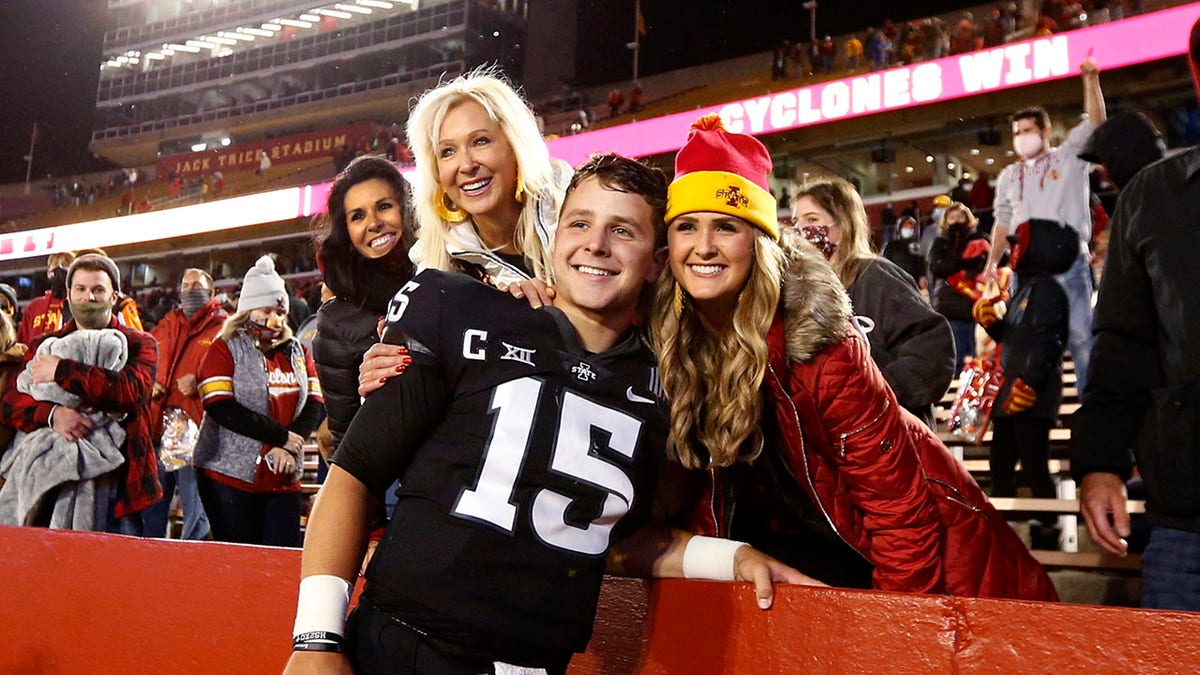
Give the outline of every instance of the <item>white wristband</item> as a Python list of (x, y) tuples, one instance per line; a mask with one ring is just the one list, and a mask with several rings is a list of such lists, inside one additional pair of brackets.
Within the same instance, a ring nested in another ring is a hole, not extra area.
[(293, 635), (317, 631), (329, 632), (344, 636), (346, 615), (352, 587), (350, 583), (336, 575), (311, 575), (302, 579), (300, 583), (299, 596)]
[(705, 579), (723, 581), (735, 581), (734, 566), (736, 551), (747, 544), (738, 541), (704, 536), (693, 536), (685, 546), (682, 565), (684, 577), (691, 579)]

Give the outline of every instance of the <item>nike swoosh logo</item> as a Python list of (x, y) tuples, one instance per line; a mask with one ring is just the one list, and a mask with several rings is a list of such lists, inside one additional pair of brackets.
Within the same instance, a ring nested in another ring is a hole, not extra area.
[(634, 393), (632, 386), (627, 388), (626, 395), (628, 400), (632, 402), (639, 403), (654, 404), (657, 402), (653, 399), (640, 396)]

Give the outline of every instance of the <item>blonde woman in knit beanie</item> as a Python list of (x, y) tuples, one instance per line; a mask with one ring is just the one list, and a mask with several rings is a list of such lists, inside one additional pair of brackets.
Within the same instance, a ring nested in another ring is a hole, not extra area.
[(656, 286), (650, 329), (672, 415), (668, 457), (694, 471), (686, 519), (699, 534), (743, 540), (807, 574), (832, 585), (899, 591), (1049, 600), (1056, 597), (1049, 578), (962, 467), (926, 426), (900, 406), (871, 357), (867, 343), (851, 326), (851, 308), (843, 285), (820, 251), (792, 233), (782, 235), (767, 180), (773, 167), (767, 149), (753, 137), (727, 131), (715, 114), (696, 121), (678, 156), (667, 208), (669, 265)]
[(323, 397), (312, 358), (287, 325), (289, 296), (271, 258), (263, 255), (245, 275), (236, 313), (229, 317), (216, 340), (210, 346), (198, 370), (199, 390), (205, 412), (193, 458), (201, 500), (210, 522), (213, 538), (219, 541), (284, 546), (299, 546), (300, 480), (303, 471), (304, 443), (320, 422), (323, 412)]

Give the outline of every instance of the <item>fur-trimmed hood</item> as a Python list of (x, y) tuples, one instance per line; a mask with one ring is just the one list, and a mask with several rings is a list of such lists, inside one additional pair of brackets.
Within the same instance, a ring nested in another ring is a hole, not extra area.
[(784, 228), (781, 244), (785, 254), (786, 264), (783, 275), (781, 300), (784, 316), (787, 353), (789, 360), (804, 362), (826, 347), (844, 339), (848, 323), (852, 316), (850, 300), (837, 275), (819, 250), (790, 228)]

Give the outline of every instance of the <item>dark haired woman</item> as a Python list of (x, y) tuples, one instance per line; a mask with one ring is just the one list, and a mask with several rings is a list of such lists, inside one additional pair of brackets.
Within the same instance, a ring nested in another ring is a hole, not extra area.
[(324, 273), (324, 282), (335, 297), (323, 303), (318, 312), (318, 333), (313, 342), (314, 358), (325, 395), (329, 429), (336, 446), (359, 408), (358, 367), (366, 350), (377, 341), (377, 322), (386, 312), (388, 301), (412, 277), (413, 266), (407, 253), (413, 239), (406, 181), (390, 162), (375, 156), (364, 156), (352, 161), (336, 179), (328, 197), (326, 213), (319, 222), (318, 262)]

